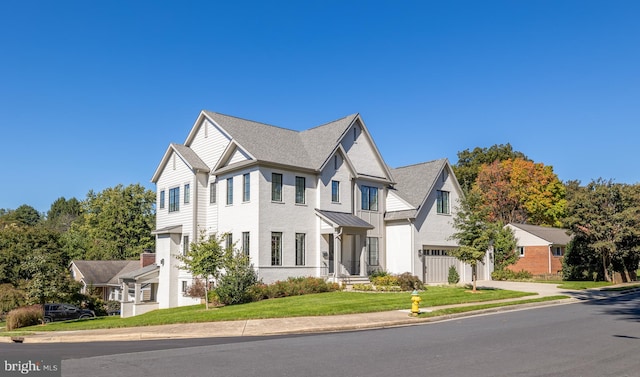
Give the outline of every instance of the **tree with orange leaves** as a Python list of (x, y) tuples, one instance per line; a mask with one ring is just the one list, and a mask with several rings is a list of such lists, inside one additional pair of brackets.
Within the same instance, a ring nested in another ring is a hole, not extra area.
[(482, 165), (472, 189), (482, 197), (482, 205), (488, 212), (491, 221), (500, 221), (506, 224), (511, 222), (553, 226), (561, 226), (560, 220), (564, 214), (566, 204), (565, 195), (565, 187), (555, 174), (551, 166), (547, 166), (524, 159), (517, 158), (508, 160), (496, 161), (490, 164)]

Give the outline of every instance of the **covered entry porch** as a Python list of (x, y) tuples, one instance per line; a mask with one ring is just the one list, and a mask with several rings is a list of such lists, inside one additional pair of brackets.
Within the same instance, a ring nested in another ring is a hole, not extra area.
[(322, 268), (321, 275), (327, 277), (329, 280), (343, 284), (348, 284), (358, 281), (367, 281), (369, 274), (378, 266), (370, 266), (368, 262), (367, 231), (374, 228), (371, 224), (352, 214), (336, 212), (315, 210), (321, 221), (321, 264)]

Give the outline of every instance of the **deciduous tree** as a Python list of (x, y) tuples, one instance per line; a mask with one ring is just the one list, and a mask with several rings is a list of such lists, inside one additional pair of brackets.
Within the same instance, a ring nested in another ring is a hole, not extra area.
[(458, 161), (453, 167), (454, 172), (461, 186), (465, 192), (469, 191), (475, 182), (479, 171), (482, 165), (488, 165), (496, 161), (515, 159), (530, 160), (522, 152), (514, 151), (511, 145), (508, 143), (506, 144), (494, 145), (488, 148), (475, 147), (472, 151), (468, 149), (457, 153)]

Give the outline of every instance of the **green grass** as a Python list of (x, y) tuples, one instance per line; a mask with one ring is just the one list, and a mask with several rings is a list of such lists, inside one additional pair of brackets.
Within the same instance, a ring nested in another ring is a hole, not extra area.
[(602, 290), (611, 291), (624, 291), (633, 289), (638, 288), (640, 288), (640, 284), (632, 284), (634, 285), (630, 285), (619, 287), (615, 287), (605, 288)]
[(554, 284), (563, 289), (577, 290), (581, 290), (605, 287), (613, 284), (609, 282), (600, 281), (596, 282), (592, 281), (574, 281), (552, 280), (537, 280), (534, 282), (539, 283)]
[[(101, 317), (95, 319), (53, 323), (21, 329), (21, 332), (38, 331), (52, 331), (96, 329), (158, 325), (168, 324), (274, 318), (306, 316), (318, 316), (361, 313), (392, 310), (407, 309), (411, 307), (410, 293), (329, 292), (325, 293), (266, 300), (247, 304), (229, 306), (206, 310), (204, 305), (199, 305), (157, 310), (138, 316), (128, 318), (110, 317)], [(421, 307), (426, 307), (524, 297), (533, 294), (529, 293), (494, 289), (479, 290), (477, 294), (472, 294), (464, 287), (429, 287), (427, 291), (421, 292)], [(0, 335), (16, 335), (7, 333), (0, 332)]]

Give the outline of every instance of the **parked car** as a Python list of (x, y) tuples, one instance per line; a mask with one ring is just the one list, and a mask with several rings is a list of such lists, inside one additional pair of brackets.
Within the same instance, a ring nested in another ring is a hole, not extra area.
[(76, 319), (80, 319), (91, 318), (95, 317), (94, 311), (86, 309), (82, 309), (72, 305), (63, 303), (50, 303), (44, 305), (44, 322), (47, 323), (55, 321), (62, 321)]

